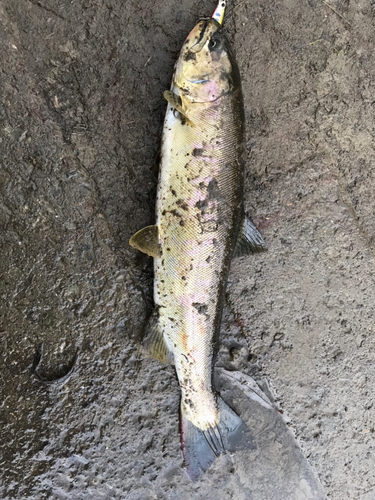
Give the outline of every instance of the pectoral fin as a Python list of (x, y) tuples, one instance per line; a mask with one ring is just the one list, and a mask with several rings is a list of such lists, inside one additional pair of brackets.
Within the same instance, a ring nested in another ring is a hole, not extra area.
[(248, 217), (244, 215), (243, 221), (238, 237), (233, 256), (234, 258), (252, 253), (258, 253), (267, 251), (265, 244), (261, 235), (254, 225)]
[(130, 238), (129, 243), (131, 246), (150, 256), (155, 257), (160, 256), (159, 239), (158, 230), (158, 226), (152, 225), (153, 226), (148, 226), (142, 229), (137, 232)]
[(173, 364), (173, 356), (168, 347), (164, 338), (162, 330), (160, 326), (159, 320), (159, 316), (156, 309), (151, 316), (149, 320), (146, 328), (145, 337), (142, 344), (142, 350), (144, 354), (148, 356), (158, 360), (164, 363)]
[(186, 110), (184, 110), (182, 104), (181, 97), (175, 94), (171, 91), (164, 91), (163, 95), (164, 97), (168, 102), (170, 104), (180, 113), (188, 125), (189, 124), (190, 126), (194, 126), (190, 119), (188, 117), (186, 113)]

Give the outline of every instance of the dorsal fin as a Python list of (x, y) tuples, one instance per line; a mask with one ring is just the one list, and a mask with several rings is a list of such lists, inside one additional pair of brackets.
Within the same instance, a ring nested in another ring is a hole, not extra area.
[(233, 256), (233, 258), (245, 255), (252, 253), (258, 253), (267, 251), (265, 244), (261, 235), (252, 222), (245, 214), (243, 220), (238, 237)]

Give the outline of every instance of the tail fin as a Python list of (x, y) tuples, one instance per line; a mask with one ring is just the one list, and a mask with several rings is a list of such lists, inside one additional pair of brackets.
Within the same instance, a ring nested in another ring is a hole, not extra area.
[(214, 461), (218, 455), (227, 451), (234, 451), (240, 449), (253, 449), (254, 445), (253, 440), (246, 426), (238, 415), (219, 397), (218, 402), (220, 413), (220, 421), (217, 427), (202, 431), (189, 421), (185, 417), (181, 411), (181, 440), (184, 459), (188, 476), (193, 481), (197, 480), (210, 466)]

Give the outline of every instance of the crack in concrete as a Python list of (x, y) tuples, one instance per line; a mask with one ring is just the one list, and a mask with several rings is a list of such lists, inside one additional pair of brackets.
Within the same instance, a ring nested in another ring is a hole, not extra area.
[(65, 21), (69, 21), (68, 20), (58, 13), (52, 9), (44, 5), (39, 1), (32, 0), (28, 0), (30, 3), (48, 12), (53, 14), (59, 18)]

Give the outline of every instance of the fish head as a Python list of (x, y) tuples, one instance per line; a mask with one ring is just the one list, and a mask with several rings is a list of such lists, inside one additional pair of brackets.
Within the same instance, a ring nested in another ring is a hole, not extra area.
[(210, 102), (215, 101), (221, 97), (230, 93), (234, 90), (236, 81), (239, 80), (238, 69), (230, 47), (229, 41), (221, 25), (214, 19), (200, 20), (188, 36), (181, 50), (175, 69), (173, 81), (173, 91), (193, 102)]

